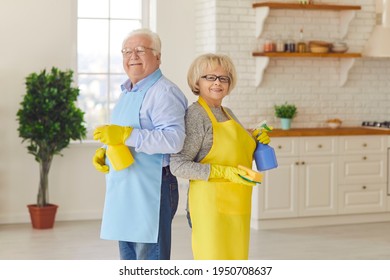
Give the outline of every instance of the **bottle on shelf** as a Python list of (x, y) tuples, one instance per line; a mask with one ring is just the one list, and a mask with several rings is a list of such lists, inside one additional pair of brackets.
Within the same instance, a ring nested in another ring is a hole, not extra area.
[(306, 43), (303, 38), (303, 28), (301, 28), (300, 31), (300, 38), (297, 44), (297, 52), (301, 53), (305, 53), (307, 51), (307, 47)]

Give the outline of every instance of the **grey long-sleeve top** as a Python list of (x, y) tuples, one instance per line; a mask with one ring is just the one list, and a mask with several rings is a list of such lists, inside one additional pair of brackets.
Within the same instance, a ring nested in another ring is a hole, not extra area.
[[(199, 163), (209, 152), (213, 144), (213, 133), (212, 124), (206, 112), (199, 103), (195, 102), (187, 110), (185, 118), (186, 132), (186, 136), (183, 149), (180, 153), (171, 155), (170, 166), (171, 171), (175, 176), (192, 180), (208, 180), (210, 173), (210, 165)], [(211, 110), (218, 122), (223, 122), (229, 120), (228, 116), (223, 111), (221, 107), (217, 108), (210, 107)], [(226, 112), (238, 122), (237, 119), (229, 108), (223, 107)]]

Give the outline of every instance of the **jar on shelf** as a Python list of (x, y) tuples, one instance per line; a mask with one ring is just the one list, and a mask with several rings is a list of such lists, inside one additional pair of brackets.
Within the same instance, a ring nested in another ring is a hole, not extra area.
[(290, 38), (286, 40), (285, 45), (285, 52), (294, 52), (296, 51), (296, 47), (295, 42), (293, 39)]
[(269, 38), (267, 38), (264, 43), (264, 52), (274, 52), (275, 50), (275, 44), (273, 40)]
[(276, 42), (276, 52), (284, 52), (285, 50), (285, 42), (280, 38), (278, 38)]

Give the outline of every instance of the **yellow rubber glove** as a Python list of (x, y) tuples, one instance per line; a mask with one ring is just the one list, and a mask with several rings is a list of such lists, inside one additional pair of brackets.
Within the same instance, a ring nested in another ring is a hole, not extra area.
[(134, 163), (134, 159), (129, 149), (126, 145), (122, 144), (118, 145), (108, 145), (107, 150), (107, 157), (108, 157), (113, 168), (117, 171), (124, 169), (128, 167), (132, 164)]
[(103, 173), (107, 173), (109, 172), (109, 168), (106, 164), (105, 166), (105, 153), (106, 153), (104, 148), (100, 148), (98, 149), (97, 149), (93, 157), (93, 158), (92, 162), (96, 170)]
[(101, 126), (95, 129), (94, 134), (94, 140), (99, 140), (103, 143), (107, 145), (115, 145), (124, 144), (126, 139), (129, 137), (133, 129), (132, 127), (128, 127), (115, 125), (104, 125), (106, 126)]
[[(271, 142), (270, 138), (268, 134), (269, 130), (268, 130), (264, 128), (259, 128), (261, 129), (256, 129), (252, 132), (252, 136), (258, 141), (263, 144), (269, 144)], [(271, 131), (273, 128), (272, 126), (268, 126), (270, 129)]]
[(248, 173), (245, 171), (234, 167), (211, 164), (211, 167), (209, 179), (219, 179), (217, 178), (229, 180), (234, 183), (242, 184), (250, 186), (254, 186), (257, 184), (248, 181), (240, 177), (239, 175), (245, 175)]

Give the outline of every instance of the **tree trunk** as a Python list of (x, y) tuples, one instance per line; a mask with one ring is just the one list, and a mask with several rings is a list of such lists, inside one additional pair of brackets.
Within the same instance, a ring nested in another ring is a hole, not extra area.
[(37, 203), (38, 207), (42, 207), (46, 205), (48, 202), (48, 177), (51, 164), (53, 156), (50, 156), (48, 159), (40, 161), (39, 166), (40, 164), (40, 178), (39, 189), (37, 199)]

